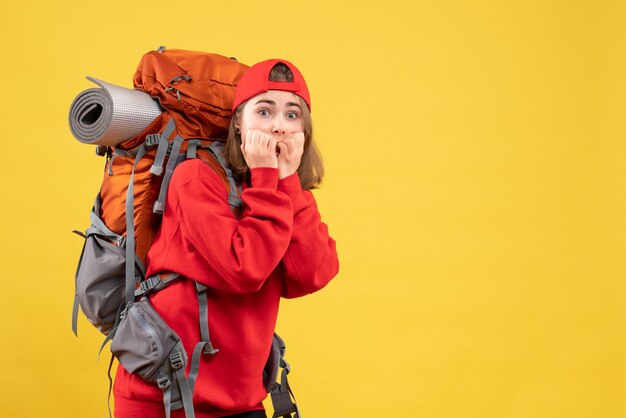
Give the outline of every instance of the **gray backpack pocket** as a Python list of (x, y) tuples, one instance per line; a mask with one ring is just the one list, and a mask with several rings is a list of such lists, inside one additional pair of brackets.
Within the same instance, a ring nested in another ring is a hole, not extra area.
[(136, 374), (149, 382), (157, 382), (162, 368), (168, 373), (170, 361), (170, 355), (174, 352), (180, 352), (180, 361), (184, 367), (187, 362), (187, 357), (185, 352), (182, 348), (179, 337), (167, 324), (154, 309), (146, 297), (138, 302), (130, 304), (123, 313), (114, 337), (111, 343), (111, 351), (128, 372)]
[(179, 337), (160, 316), (151, 305), (147, 297), (143, 297), (140, 301), (128, 304), (122, 314), (114, 336), (111, 343), (111, 351), (128, 372), (135, 374), (148, 381), (157, 383), (164, 393), (167, 416), (170, 409), (185, 408), (186, 416), (193, 416), (193, 410), (191, 390), (185, 375), (185, 368), (188, 358)]
[(125, 252), (124, 248), (117, 246), (101, 235), (95, 233), (86, 235), (82, 257), (78, 267), (76, 281), (76, 295), (82, 310), (89, 321), (101, 332), (106, 335), (110, 332), (114, 325), (119, 308), (125, 302)]
[[(91, 226), (84, 234), (74, 231), (85, 238), (85, 242), (77, 268), (75, 278), (76, 289), (72, 321), (72, 325), (75, 335), (77, 332), (77, 318), (79, 305), (87, 318), (99, 331), (106, 335), (111, 333), (125, 300), (126, 238), (110, 230), (100, 216), (100, 196), (98, 194), (91, 215)], [(145, 273), (145, 269), (140, 261), (135, 256), (135, 278), (138, 283)]]

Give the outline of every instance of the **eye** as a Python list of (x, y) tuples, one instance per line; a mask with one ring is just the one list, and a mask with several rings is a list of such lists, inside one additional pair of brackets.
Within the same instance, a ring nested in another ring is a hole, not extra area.
[(260, 109), (258, 112), (259, 115), (262, 116), (269, 116), (270, 113), (269, 110), (265, 109)]
[(298, 118), (298, 113), (294, 112), (290, 112), (287, 114), (287, 118), (291, 120), (294, 120)]

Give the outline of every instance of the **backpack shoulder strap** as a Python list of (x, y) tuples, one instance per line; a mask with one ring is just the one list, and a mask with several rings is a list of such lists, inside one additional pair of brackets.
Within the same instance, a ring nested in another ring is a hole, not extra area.
[(211, 154), (217, 161), (226, 174), (227, 179), (229, 186), (229, 190), (228, 201), (233, 211), (240, 209), (242, 202), (239, 196), (241, 193), (241, 186), (237, 184), (231, 169), (229, 168), (223, 155), (224, 144), (219, 141), (213, 141), (207, 148)]

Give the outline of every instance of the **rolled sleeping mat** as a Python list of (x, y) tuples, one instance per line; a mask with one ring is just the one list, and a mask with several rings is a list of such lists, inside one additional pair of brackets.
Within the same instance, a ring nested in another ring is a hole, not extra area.
[(145, 92), (113, 85), (91, 77), (86, 77), (101, 88), (90, 88), (80, 93), (74, 100), (70, 108), (69, 117), (69, 123), (72, 133), (81, 143), (113, 146), (132, 138), (140, 133), (156, 118), (163, 112), (158, 102)]

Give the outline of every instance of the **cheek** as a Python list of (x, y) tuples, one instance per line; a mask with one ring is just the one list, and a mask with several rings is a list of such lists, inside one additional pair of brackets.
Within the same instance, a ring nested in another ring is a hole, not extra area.
[(292, 126), (292, 131), (295, 132), (304, 132), (304, 121), (301, 119), (299, 119), (294, 121), (293, 122), (291, 126)]
[(255, 117), (255, 115), (243, 114), (241, 120), (240, 126), (242, 132), (246, 132), (247, 130), (252, 129), (263, 130), (263, 131), (267, 130), (267, 121), (259, 117)]

